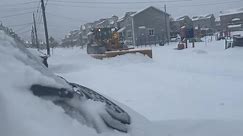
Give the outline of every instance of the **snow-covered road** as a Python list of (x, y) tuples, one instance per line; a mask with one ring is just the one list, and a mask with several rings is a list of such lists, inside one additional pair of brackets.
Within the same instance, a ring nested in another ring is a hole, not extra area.
[(105, 135), (120, 136), (206, 136), (242, 136), (243, 130), (242, 90), (243, 72), (242, 66), (243, 48), (237, 48), (226, 50), (223, 49), (223, 41), (208, 43), (206, 47), (204, 43), (198, 43), (196, 48), (180, 51), (172, 49), (177, 45), (172, 43), (167, 47), (153, 47), (154, 59), (152, 60), (141, 55), (127, 55), (109, 59), (102, 60), (97, 60), (90, 57), (84, 51), (77, 48), (71, 49), (56, 49), (53, 56), (49, 60), (50, 65), (49, 69), (71, 81), (76, 82), (91, 88), (103, 94), (132, 108), (152, 121), (150, 122), (124, 105), (120, 104), (132, 116), (132, 123), (130, 133), (120, 133), (112, 130), (106, 133), (99, 134), (92, 128), (80, 123), (66, 115), (63, 109), (49, 101), (44, 100), (35, 96), (30, 92), (29, 87), (34, 83), (41, 83), (46, 85), (63, 86), (61, 82), (57, 82), (54, 75), (32, 55), (18, 43), (0, 31), (0, 126), (0, 136), (14, 136), (18, 135), (31, 136), (67, 136), (72, 135), (101, 136)]
[(235, 48), (224, 51), (224, 41), (215, 41), (205, 44), (204, 42), (200, 43), (196, 43), (196, 48), (191, 48), (180, 51), (174, 49), (177, 43), (172, 43), (164, 47), (153, 47), (153, 59), (147, 58), (139, 54), (133, 55), (128, 55), (102, 60), (97, 60), (90, 57), (82, 50), (78, 48), (70, 49), (55, 49), (54, 54), (49, 61), (51, 70), (73, 82), (77, 82), (96, 90), (118, 101), (123, 103), (153, 121), (182, 119), (197, 120), (205, 119), (214, 120), (239, 120), (243, 119), (242, 96), (243, 98), (243, 65), (242, 61), (243, 55), (243, 48)]

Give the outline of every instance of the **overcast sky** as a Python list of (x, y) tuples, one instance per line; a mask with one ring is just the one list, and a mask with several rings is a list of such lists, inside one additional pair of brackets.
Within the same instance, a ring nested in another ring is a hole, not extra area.
[[(85, 23), (94, 21), (101, 18), (109, 17), (115, 15), (122, 17), (126, 11), (138, 11), (145, 8), (149, 6), (154, 6), (158, 8), (163, 9), (165, 3), (167, 6), (167, 11), (172, 17), (176, 18), (185, 15), (193, 16), (196, 15), (203, 15), (213, 13), (218, 16), (219, 12), (225, 10), (232, 9), (243, 8), (243, 0), (161, 0), (165, 2), (157, 3), (152, 2), (157, 0), (125, 0), (128, 2), (146, 2), (150, 1), (151, 3), (124, 4), (125, 3), (113, 4), (116, 2), (125, 2), (126, 1), (121, 0), (56, 0), (49, 0), (46, 9), (47, 15), (48, 25), (50, 36), (52, 36), (59, 40), (65, 36), (70, 30), (79, 29), (81, 25)], [(38, 0), (1, 0), (0, 7), (0, 20), (4, 25), (8, 26), (12, 26), (13, 29), (19, 33), (23, 33), (20, 36), (26, 39), (30, 39), (30, 34), (31, 24), (27, 25), (21, 25), (22, 24), (32, 23), (32, 14), (28, 12), (36, 11), (38, 4)], [(44, 37), (43, 23), (39, 27), (39, 31), (40, 39)], [(18, 14), (22, 14), (23, 13), (27, 14), (17, 16), (7, 17), (6, 16)], [(34, 1), (33, 3), (27, 4), (15, 4), (18, 3), (29, 2)], [(99, 3), (99, 2), (110, 2), (114, 3), (105, 4)], [(76, 2), (90, 2), (92, 3), (74, 3)], [(97, 4), (91, 2), (98, 2)], [(20, 24), (21, 26), (15, 26)]]

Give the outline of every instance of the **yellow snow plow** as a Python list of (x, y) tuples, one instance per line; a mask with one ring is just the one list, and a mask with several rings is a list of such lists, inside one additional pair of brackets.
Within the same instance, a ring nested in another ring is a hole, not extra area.
[(138, 49), (130, 48), (123, 44), (121, 44), (120, 39), (119, 33), (113, 28), (97, 28), (96, 30), (95, 28), (89, 36), (89, 43), (87, 46), (87, 53), (91, 55), (93, 57), (97, 59), (101, 59), (106, 58), (113, 57), (130, 53), (139, 53), (149, 57), (152, 58), (152, 50), (150, 49)]

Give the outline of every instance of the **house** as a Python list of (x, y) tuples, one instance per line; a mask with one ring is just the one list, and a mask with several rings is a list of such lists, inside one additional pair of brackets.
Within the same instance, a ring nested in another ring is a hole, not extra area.
[(85, 28), (81, 30), (89, 31), (88, 32), (93, 29), (96, 28), (108, 28), (106, 27), (110, 28), (113, 27), (117, 27), (117, 25), (118, 17), (113, 15), (112, 17), (108, 18), (103, 18), (98, 20), (91, 23), (87, 23), (82, 26), (81, 27)]
[(81, 44), (81, 40), (82, 40), (80, 36), (80, 30), (75, 30), (71, 31), (66, 35), (64, 39), (62, 39), (62, 41), (61, 46), (64, 47), (71, 47), (78, 46), (82, 46)]
[(178, 35), (182, 35), (182, 29), (185, 28), (189, 29), (193, 28), (193, 24), (191, 18), (188, 16), (181, 16), (183, 17), (179, 17), (174, 20), (172, 17), (170, 21), (171, 33), (171, 37), (175, 39), (176, 38), (177, 40)]
[(149, 7), (138, 12), (127, 12), (124, 17), (118, 20), (118, 25), (119, 29), (118, 31), (120, 34), (121, 39), (128, 44), (139, 46), (140, 45), (144, 45), (159, 44), (157, 43), (168, 41), (170, 38), (170, 31), (169, 14), (163, 11), (152, 6)]
[(80, 42), (81, 46), (83, 46), (87, 44), (89, 40), (89, 35), (90, 35), (92, 30), (96, 28), (115, 28), (119, 27), (117, 25), (118, 17), (113, 15), (112, 17), (108, 18), (103, 18), (93, 22), (89, 23), (87, 23), (81, 26), (80, 29), (80, 35), (79, 33), (80, 38)]
[(113, 15), (111, 18), (101, 19), (99, 23), (96, 24), (95, 28), (108, 28), (117, 27), (117, 25), (118, 17)]
[(214, 30), (216, 25), (216, 19), (213, 14), (208, 14), (210, 15), (202, 16), (193, 16), (192, 18), (193, 24), (194, 29), (195, 27), (206, 28)]
[(213, 14), (208, 14), (210, 15), (200, 16), (194, 16), (192, 17), (193, 25), (194, 32), (194, 36), (198, 38), (208, 35), (213, 35), (213, 34), (216, 30), (216, 19)]
[(215, 20), (215, 28), (216, 32), (220, 32), (221, 30), (221, 24), (220, 17), (217, 17)]
[(221, 11), (220, 14), (221, 27), (222, 31), (230, 32), (233, 31), (242, 31), (243, 29), (243, 8), (239, 9), (225, 11)]
[(191, 28), (193, 27), (193, 23), (191, 18), (188, 16), (183, 16), (178, 18), (174, 21), (172, 21), (172, 24), (173, 28), (172, 28), (175, 32), (180, 33), (180, 31), (182, 27)]
[(130, 16), (134, 14), (137, 12), (126, 12), (124, 17), (123, 17), (118, 20), (118, 26), (119, 30), (118, 31), (120, 35), (120, 40), (126, 42), (126, 44), (132, 45), (133, 43), (133, 35), (132, 37), (133, 33), (132, 32), (133, 28), (132, 25), (133, 27), (132, 22), (132, 16)]
[(173, 41), (178, 40), (178, 36), (181, 35), (179, 36), (184, 37), (186, 35), (186, 31), (190, 31), (189, 30), (191, 31), (193, 27), (193, 23), (190, 17), (188, 16), (181, 16), (183, 17), (179, 17), (174, 20), (172, 17), (170, 22), (171, 32), (171, 40)]

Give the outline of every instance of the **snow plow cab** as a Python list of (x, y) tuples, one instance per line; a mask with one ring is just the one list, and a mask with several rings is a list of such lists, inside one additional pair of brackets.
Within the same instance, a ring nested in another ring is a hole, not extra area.
[(98, 29), (94, 29), (89, 37), (89, 43), (87, 46), (87, 53), (91, 55), (91, 56), (95, 58), (100, 59), (118, 56), (119, 55), (123, 55), (129, 53), (139, 53), (149, 57), (152, 58), (152, 50), (150, 49), (138, 49), (130, 48), (126, 45), (121, 42), (119, 32), (114, 28), (96, 28)]

